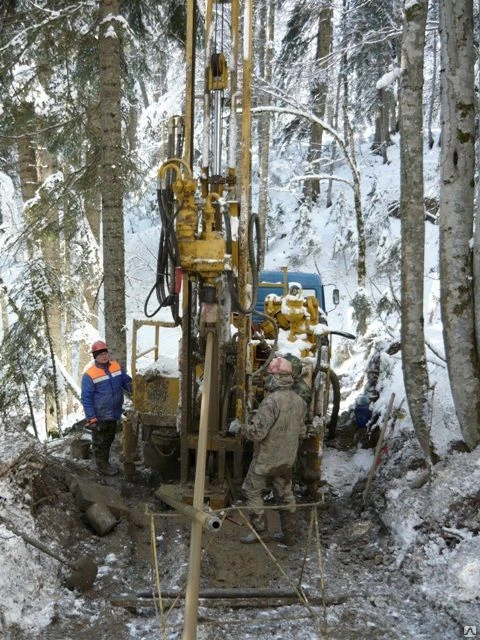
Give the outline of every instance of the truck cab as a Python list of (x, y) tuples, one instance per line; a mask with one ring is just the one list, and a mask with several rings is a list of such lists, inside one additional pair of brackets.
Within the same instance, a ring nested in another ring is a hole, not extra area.
[(294, 271), (287, 271), (284, 267), (281, 271), (269, 270), (261, 271), (259, 275), (257, 299), (255, 307), (257, 311), (263, 312), (265, 300), (271, 294), (281, 297), (288, 293), (289, 283), (300, 283), (304, 297), (314, 296), (318, 301), (320, 307), (326, 315), (324, 284), (320, 275), (313, 273)]

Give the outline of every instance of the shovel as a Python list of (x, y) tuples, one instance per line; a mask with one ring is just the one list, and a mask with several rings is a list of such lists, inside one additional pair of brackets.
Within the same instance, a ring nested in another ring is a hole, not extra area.
[(41, 542), (18, 530), (12, 525), (0, 517), (0, 521), (14, 534), (20, 537), (27, 543), (55, 559), (72, 570), (70, 574), (66, 578), (67, 585), (72, 589), (77, 589), (82, 592), (87, 591), (92, 587), (98, 572), (98, 566), (93, 560), (91, 556), (83, 556), (76, 562), (70, 562), (58, 555)]

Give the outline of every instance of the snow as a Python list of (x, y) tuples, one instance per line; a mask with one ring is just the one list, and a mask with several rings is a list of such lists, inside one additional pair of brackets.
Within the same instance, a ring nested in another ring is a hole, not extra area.
[[(448, 519), (449, 506), (473, 495), (480, 482), (480, 453), (451, 452), (451, 443), (461, 439), (451, 399), (446, 368), (439, 356), (443, 355), (442, 330), (438, 310), (437, 227), (427, 224), (426, 245), (427, 249), (425, 303), (428, 310), (425, 327), (427, 343), (437, 352), (428, 351), (431, 384), (434, 388), (433, 438), (436, 450), (443, 459), (434, 469), (431, 481), (419, 488), (410, 487), (420, 472), (408, 469), (400, 476), (395, 475), (395, 466), (401, 464), (401, 454), (394, 449), (397, 441), (406, 442), (402, 456), (419, 455), (408, 414), (398, 421), (394, 433), (387, 436), (388, 450), (377, 471), (372, 490), (373, 498), (383, 488), (382, 519), (391, 532), (396, 546), (395, 565), (399, 569), (412, 563), (418, 563), (422, 593), (437, 606), (460, 607), (466, 624), (475, 623), (474, 614), (480, 594), (480, 547), (478, 534)], [(0, 576), (0, 610), (4, 626), (16, 625), (25, 633), (37, 636), (50, 624), (59, 609), (67, 608), (72, 616), (81, 611), (84, 599), (66, 590), (62, 584), (59, 563), (37, 551), (0, 526), (0, 548), (3, 560)], [(323, 210), (314, 222), (314, 229), (321, 239), (322, 251), (314, 257), (306, 254), (302, 260), (302, 270), (315, 271), (316, 267), (340, 288), (340, 305), (329, 313), (329, 328), (357, 333), (349, 305), (356, 289), (355, 270), (349, 266), (350, 259), (348, 246), (341, 255), (332, 253), (338, 228), (331, 217), (331, 212)], [(158, 225), (144, 217), (128, 230), (126, 248), (128, 271), (127, 296), (129, 327), (133, 318), (141, 319), (146, 296), (154, 278), (156, 246), (158, 242)], [(377, 350), (382, 350), (391, 338), (380, 318), (370, 322), (366, 335), (353, 342), (333, 335), (333, 360), (335, 369), (342, 381), (342, 411), (351, 410), (360, 391), (367, 359)], [(373, 450), (358, 447), (354, 450), (341, 451), (324, 446), (321, 478), (339, 495), (347, 494), (366, 477), (373, 464)], [(396, 139), (394, 148), (389, 148), (390, 165), (385, 166), (363, 150), (364, 194), (372, 182), (385, 202), (395, 199), (399, 173), (398, 144)], [(393, 392), (397, 406), (404, 397), (400, 356), (381, 352), (380, 394), (375, 406), (379, 412), (383, 412)], [(166, 375), (177, 376), (180, 329), (161, 327), (161, 357), (154, 362), (148, 354), (138, 365)], [(265, 267), (273, 269), (284, 265), (303, 248), (298, 240), (287, 234), (270, 241)], [(0, 440), (0, 461), (8, 462), (18, 450), (19, 442), (5, 437)], [(291, 343), (282, 333), (278, 346), (280, 352), (297, 354), (309, 344), (301, 340)], [(33, 520), (26, 509), (17, 509), (13, 515), (17, 526), (33, 533)], [(6, 475), (0, 478), (0, 499), (2, 503), (15, 505), (16, 500)], [(111, 574), (119, 558), (110, 553), (99, 568), (99, 580)], [(136, 621), (127, 625), (132, 640), (143, 637), (149, 623)], [(391, 243), (399, 231), (398, 220), (383, 219), (389, 230), (384, 240)], [(436, 156), (427, 156), (426, 174), (435, 177)], [(381, 250), (378, 246), (369, 249), (369, 263), (372, 270)], [(288, 197), (277, 191), (272, 199), (288, 208)], [(153, 335), (147, 326), (147, 336), (140, 339), (141, 348), (150, 346)], [(428, 535), (421, 531), (426, 522), (438, 523), (437, 529)], [(455, 546), (447, 547), (441, 533), (459, 538)], [(366, 295), (378, 298), (378, 287), (366, 288)], [(295, 209), (291, 209), (285, 229), (294, 223)], [(398, 339), (398, 326), (393, 318), (388, 321)], [(160, 319), (171, 321), (169, 310), (160, 312)], [(258, 636), (246, 629), (243, 638)], [(400, 617), (392, 603), (392, 618)], [(2, 200), (2, 206), (12, 207), (11, 201)], [(308, 630), (301, 637), (314, 638)], [(7, 189), (10, 185), (4, 178), (2, 182)]]
[(32, 447), (32, 441), (19, 434), (14, 440), (11, 433), (7, 435), (3, 429), (0, 434), (0, 555), (2, 559), (0, 574), (0, 630), (17, 627), (32, 637), (37, 637), (58, 613), (58, 608), (66, 607), (71, 608), (75, 607), (76, 597), (60, 585), (59, 562), (39, 551), (11, 531), (9, 527), (19, 530), (33, 538), (38, 539), (34, 527), (34, 521), (27, 505), (30, 499), (28, 492), (18, 493), (18, 488), (4, 472), (11, 461), (22, 452)]
[(58, 600), (62, 597), (59, 593), (59, 582), (57, 578), (57, 568), (58, 562), (33, 549), (20, 538), (9, 531), (5, 526), (0, 524), (0, 546), (2, 558), (2, 568), (0, 574), (0, 591), (1, 595), (0, 608), (5, 628), (16, 626), (36, 638), (39, 632), (51, 622), (55, 614)]
[[(476, 496), (480, 485), (480, 452), (452, 451), (452, 444), (462, 439), (453, 405), (443, 353), (442, 329), (439, 310), (438, 249), (438, 226), (426, 223), (425, 299), (425, 328), (427, 351), (433, 405), (432, 438), (441, 461), (433, 467), (431, 479), (419, 487), (413, 487), (421, 472), (407, 467), (405, 461), (422, 458), (407, 411), (386, 438), (387, 449), (377, 470), (372, 489), (372, 499), (379, 502), (378, 512), (395, 541), (395, 564), (398, 569), (416, 566), (421, 589), (428, 601), (437, 606), (459, 610), (464, 624), (477, 624), (480, 593), (480, 539), (474, 513), (456, 520), (453, 507)], [(358, 333), (350, 304), (356, 293), (355, 249), (347, 240), (348, 230), (352, 228), (352, 193), (341, 181), (349, 182), (349, 168), (339, 168), (334, 188), (335, 203), (331, 209), (319, 208), (311, 217), (312, 231), (322, 247), (314, 252), (293, 231), (298, 225), (298, 208), (295, 195), (276, 186), (271, 192), (271, 211), (280, 206), (286, 213), (282, 228), (269, 238), (265, 269), (276, 269), (299, 258), (302, 272), (320, 270), (326, 282), (334, 282), (340, 290), (340, 305), (329, 312), (329, 328)], [(16, 626), (31, 637), (39, 637), (60, 610), (69, 610), (71, 615), (81, 612), (85, 600), (63, 588), (59, 563), (32, 548), (0, 523), (0, 623), (6, 628)], [(364, 199), (368, 230), (384, 228), (380, 240), (369, 245), (368, 262), (371, 281), (364, 291), (372, 301), (398, 293), (398, 282), (391, 282), (380, 270), (389, 250), (399, 236), (399, 222), (387, 214), (388, 205), (398, 200), (400, 175), (398, 136), (393, 136), (393, 146), (388, 148), (389, 163), (384, 166), (378, 156), (370, 155), (368, 142), (360, 148), (362, 188)], [(158, 220), (150, 218), (144, 201), (130, 206), (126, 237), (128, 331), (134, 319), (144, 318), (144, 304), (155, 277), (155, 261), (159, 235)], [(342, 383), (342, 412), (351, 410), (365, 383), (365, 365), (374, 353), (383, 349), (389, 340), (399, 339), (399, 318), (395, 313), (386, 318), (371, 319), (366, 335), (352, 342), (334, 335), (332, 342), (334, 367)], [(322, 462), (322, 479), (338, 494), (347, 495), (366, 477), (373, 464), (373, 450), (359, 447), (345, 451), (324, 447)], [(393, 392), (396, 406), (405, 398), (400, 355), (381, 352), (379, 396), (373, 408), (382, 415)], [(3, 517), (10, 518), (14, 525), (34, 535), (34, 521), (27, 507), (28, 495), (25, 491), (20, 502), (7, 473), (0, 475), (0, 501)], [(154, 363), (151, 354), (140, 360), (138, 367), (168, 376), (177, 376), (180, 329), (161, 327), (161, 355)], [(165, 111), (178, 102), (178, 95), (169, 94), (143, 113), (140, 125), (146, 137), (139, 153), (147, 154), (148, 131), (156, 128)], [(3, 424), (0, 430), (0, 471), (6, 469), (17, 453), (32, 442), (17, 433), (6, 432)], [(4, 221), (3, 228), (8, 230), (15, 225), (17, 215), (12, 182), (0, 173), (0, 203)], [(272, 158), (272, 171), (276, 184), (288, 184), (298, 178), (294, 174), (295, 158)], [(438, 150), (425, 151), (426, 193), (435, 194), (438, 187)], [(278, 345), (279, 352), (298, 354), (310, 344), (302, 340), (292, 343), (282, 333)], [(99, 570), (100, 578), (114, 571), (118, 558), (109, 553)], [(46, 108), (44, 94), (35, 86), (29, 96), (41, 112)], [(153, 345), (153, 329), (146, 327), (139, 340), (141, 351)], [(128, 623), (132, 640), (146, 636), (140, 622)], [(400, 73), (397, 68), (380, 78), (377, 89), (388, 86)], [(16, 269), (11, 265), (1, 271), (5, 281), (13, 280)], [(157, 318), (170, 322), (169, 310), (163, 308)], [(15, 69), (19, 77), (33, 73), (28, 68)], [(153, 192), (155, 168), (151, 166), (146, 179), (151, 179)], [(77, 383), (61, 369), (72, 388)], [(455, 538), (455, 544), (447, 545), (445, 536)], [(392, 616), (397, 615), (392, 601)], [(243, 638), (259, 636), (248, 633)], [(418, 635), (413, 627), (411, 637)]]
[(401, 69), (396, 68), (384, 74), (377, 82), (376, 85), (376, 89), (379, 90), (383, 89), (393, 84), (401, 75)]
[(365, 477), (370, 469), (374, 459), (373, 450), (363, 449), (358, 449), (353, 455), (349, 452), (325, 448), (322, 460), (322, 478), (330, 485), (340, 491), (353, 487), (360, 479)]

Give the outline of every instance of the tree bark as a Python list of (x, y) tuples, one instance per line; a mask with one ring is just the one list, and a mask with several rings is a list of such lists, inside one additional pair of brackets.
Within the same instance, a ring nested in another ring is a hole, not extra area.
[(431, 96), (430, 97), (428, 115), (428, 123), (427, 127), (428, 135), (428, 142), (430, 150), (434, 145), (434, 140), (432, 131), (433, 113), (436, 94), (437, 60), (437, 33), (435, 30), (433, 41), (433, 57), (432, 80)]
[(400, 122), (401, 144), (401, 197), (400, 201), (402, 252), (402, 290), (401, 323), (403, 376), (410, 414), (417, 437), (427, 458), (432, 459), (433, 453), (430, 436), (431, 408), (428, 396), (429, 384), (425, 347), (423, 302), (424, 296), (424, 243), (425, 239), (423, 167), (423, 68), (425, 44), (425, 30), (427, 14), (427, 0), (418, 0), (405, 11), (402, 51), (401, 106), (402, 117)]
[(100, 16), (101, 20), (99, 40), (100, 96), (100, 117), (102, 136), (101, 176), (102, 180), (102, 227), (103, 249), (105, 337), (110, 349), (122, 364), (126, 364), (126, 332), (124, 240), (123, 203), (124, 187), (122, 175), (123, 160), (122, 153), (121, 108), (121, 45), (119, 13), (118, 0), (100, 0)]
[[(335, 99), (332, 126), (335, 130), (338, 130), (338, 126), (340, 103), (340, 93), (342, 85), (342, 73), (340, 73), (338, 77)], [(335, 139), (333, 139), (331, 145), (331, 153), (328, 172), (331, 177), (333, 174), (337, 158), (337, 144)], [(326, 203), (327, 208), (331, 207), (333, 203), (333, 179), (329, 179), (327, 192)]]
[[(89, 311), (89, 323), (98, 330), (99, 308), (98, 296), (103, 277), (103, 267), (101, 263), (101, 234), (102, 230), (101, 223), (101, 194), (99, 188), (94, 185), (86, 192), (84, 205), (86, 220), (97, 246), (95, 251), (99, 263), (92, 265), (92, 277), (84, 279), (83, 295)], [(100, 115), (97, 109), (90, 108), (88, 112), (88, 122), (87, 129), (89, 133), (89, 142), (85, 154), (85, 165), (89, 167), (98, 164), (98, 142), (101, 138)], [(91, 358), (90, 347), (83, 345), (80, 349), (78, 371), (80, 375)]]
[[(313, 111), (320, 120), (324, 120), (326, 109), (328, 90), (328, 70), (329, 66), (328, 57), (331, 50), (333, 33), (332, 18), (333, 11), (331, 6), (322, 6), (319, 11), (319, 17), (315, 60), (313, 68), (315, 72), (315, 79), (312, 91), (312, 99)], [(321, 164), (323, 128), (318, 122), (312, 122), (311, 128), (308, 160), (315, 175), (321, 173)], [(304, 197), (314, 203), (320, 193), (320, 180), (314, 179), (304, 181)]]
[(474, 95), (473, 0), (440, 0), (441, 69), (441, 180), (440, 203), (440, 257), (441, 307), (446, 358), (455, 408), (465, 442), (471, 450), (480, 442), (480, 372), (476, 342), (474, 309), (472, 252), (470, 244), (473, 234), (475, 148)]
[(2, 333), (4, 337), (9, 329), (8, 304), (7, 296), (6, 294), (7, 290), (4, 284), (2, 279), (0, 277), (0, 306), (2, 322)]
[[(270, 111), (260, 114), (258, 121), (259, 147), (260, 181), (258, 211), (260, 227), (261, 240), (266, 239), (266, 223), (269, 199), (268, 185), (269, 161), (271, 117)], [(263, 14), (260, 22), (268, 27), (266, 29), (262, 27), (259, 35), (263, 35), (264, 44), (261, 48), (263, 55), (260, 71), (267, 86), (272, 82), (272, 64), (274, 52), (273, 47), (275, 24), (275, 3), (271, 0), (263, 0), (261, 9)], [(259, 257), (259, 269), (263, 268), (265, 255), (265, 243), (263, 240), (260, 244)], [(271, 103), (271, 97), (268, 92), (264, 98), (267, 105)]]
[(388, 118), (389, 107), (387, 99), (387, 93), (384, 88), (377, 90), (377, 105), (375, 115), (375, 126), (374, 139), (371, 148), (374, 154), (381, 155), (383, 159), (383, 163), (386, 164), (388, 160), (386, 150), (387, 144), (388, 124), (389, 116)]
[(348, 119), (347, 106), (344, 102), (344, 120), (348, 144), (350, 163), (352, 171), (354, 206), (356, 220), (357, 236), (357, 284), (360, 289), (364, 289), (366, 282), (366, 247), (365, 224), (362, 206), (360, 177), (356, 160), (355, 145), (355, 141), (352, 128)]
[[(17, 145), (18, 153), (18, 167), (22, 200), (23, 205), (35, 196), (38, 186), (37, 159), (36, 146), (31, 136), (26, 134), (19, 137)], [(26, 234), (26, 242), (27, 253), (30, 258), (33, 252), (33, 241), (30, 234)], [(26, 120), (30, 119), (33, 115), (33, 108), (29, 105), (24, 105), (23, 109), (25, 113), (23, 114)], [(28, 215), (26, 222), (28, 227)]]
[[(62, 250), (61, 235), (62, 237), (58, 206), (52, 204), (43, 218), (40, 233), (40, 243), (43, 259), (48, 267), (58, 275), (68, 272), (68, 267), (65, 262), (65, 254)], [(45, 315), (45, 325), (52, 358), (55, 353), (60, 360), (64, 357), (63, 349), (65, 342), (65, 336), (62, 336), (62, 313), (65, 306), (60, 304), (57, 296), (50, 296), (45, 303), (44, 311)], [(59, 395), (57, 375), (55, 364), (52, 359), (51, 373), (53, 377), (51, 386), (46, 389), (46, 404), (49, 409), (46, 414), (47, 433), (54, 433), (59, 431), (61, 422), (63, 418), (63, 406)], [(57, 171), (58, 167), (56, 157), (44, 149), (39, 149), (37, 153), (38, 163), (38, 173), (40, 184)]]

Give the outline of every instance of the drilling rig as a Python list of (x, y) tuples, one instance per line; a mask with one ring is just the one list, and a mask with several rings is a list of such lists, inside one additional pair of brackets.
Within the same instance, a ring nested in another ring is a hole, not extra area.
[[(187, 0), (185, 111), (182, 116), (172, 116), (168, 122), (167, 157), (159, 168), (157, 194), (161, 223), (156, 282), (150, 294), (156, 293), (159, 308), (170, 307), (173, 316), (170, 322), (150, 320), (134, 321), (132, 347), (133, 417), (124, 430), (124, 463), (127, 476), (133, 474), (139, 432), (141, 434), (145, 464), (158, 472), (163, 480), (180, 480), (185, 501), (195, 502), (192, 487), (200, 468), (203, 475), (200, 505), (206, 499), (214, 509), (229, 503), (241, 484), (251, 451), (236, 429), (263, 398), (263, 372), (273, 357), (287, 351), (298, 354), (303, 364), (303, 376), (313, 393), (309, 409), (310, 439), (303, 453), (310, 471), (310, 485), (313, 489), (319, 477), (319, 453), (326, 425), (332, 437), (340, 399), (337, 379), (330, 367), (329, 331), (326, 322), (324, 286), (318, 274), (280, 272), (259, 272), (258, 258), (261, 239), (258, 216), (252, 212), (251, 174), (252, 110), (253, 0), (207, 0), (199, 18), (197, 1)], [(140, 359), (150, 353), (156, 363), (162, 356), (162, 335), (175, 328), (181, 330), (177, 372), (167, 374), (152, 367), (140, 370)], [(153, 347), (140, 352), (138, 333), (148, 327), (154, 331)], [(202, 22), (204, 46), (200, 53), (197, 49), (199, 26)], [(328, 412), (333, 406), (333, 413), (327, 426)], [(339, 293), (334, 289), (334, 303)]]
[[(340, 400), (338, 381), (330, 366), (330, 332), (326, 322), (324, 286), (319, 275), (299, 272), (259, 272), (260, 223), (252, 208), (251, 170), (252, 114), (253, 0), (206, 0), (204, 4), (187, 0), (185, 114), (172, 116), (168, 123), (167, 156), (159, 168), (157, 193), (161, 224), (156, 281), (148, 299), (155, 293), (159, 308), (171, 308), (172, 321), (134, 320), (132, 344), (133, 409), (131, 419), (125, 423), (123, 460), (127, 477), (134, 473), (140, 436), (145, 464), (159, 473), (163, 481), (179, 480), (181, 502), (189, 504), (192, 526), (184, 638), (195, 638), (202, 528), (205, 523), (205, 508), (220, 509), (236, 497), (252, 453), (238, 429), (263, 399), (263, 373), (274, 356), (290, 352), (298, 355), (312, 398), (307, 418), (311, 432), (302, 453), (309, 473), (305, 479), (313, 491), (318, 484), (320, 453), (326, 427), (333, 434), (335, 415), (328, 417), (330, 407), (337, 413)], [(178, 367), (171, 372), (154, 365), (162, 359), (162, 340), (176, 340), (179, 334)], [(141, 331), (153, 332), (152, 347), (139, 349)], [(203, 49), (197, 50), (199, 25), (203, 25)], [(140, 363), (147, 356), (155, 363), (142, 369)], [(334, 289), (334, 303), (339, 294)]]
[[(228, 484), (241, 482), (243, 446), (239, 435), (228, 434), (228, 423), (235, 419), (244, 422), (250, 374), (248, 314), (254, 309), (250, 300), (256, 286), (257, 268), (258, 218), (251, 213), (250, 155), (251, 141), (251, 115), (252, 3), (246, 2), (240, 17), (240, 1), (222, 2), (207, 0), (202, 18), (204, 25), (203, 88), (201, 107), (199, 101), (197, 36), (199, 20), (197, 3), (188, 0), (187, 7), (185, 115), (173, 117), (169, 122), (168, 145), (170, 155), (158, 170), (158, 201), (162, 225), (155, 290), (160, 307), (171, 306), (174, 325), (181, 326), (178, 381), (139, 378), (134, 406), (140, 404), (139, 419), (143, 426), (147, 422), (163, 429), (162, 437), (180, 461), (180, 480), (186, 486), (199, 462), (201, 440), (205, 450), (210, 499), (218, 503), (227, 501)], [(158, 420), (158, 398), (167, 400), (160, 426)], [(158, 322), (155, 343), (158, 356), (158, 339), (162, 329), (173, 326)], [(137, 333), (147, 322), (134, 325), (134, 354), (136, 350)], [(195, 138), (195, 124), (202, 122), (201, 142)], [(172, 424), (178, 426), (178, 444), (173, 433), (166, 433)], [(243, 35), (243, 52), (240, 56), (240, 40)], [(239, 155), (237, 139), (244, 151)], [(135, 362), (132, 367), (135, 376), (138, 367)], [(199, 175), (195, 175), (194, 165), (199, 167)], [(128, 450), (124, 459), (132, 461)]]

